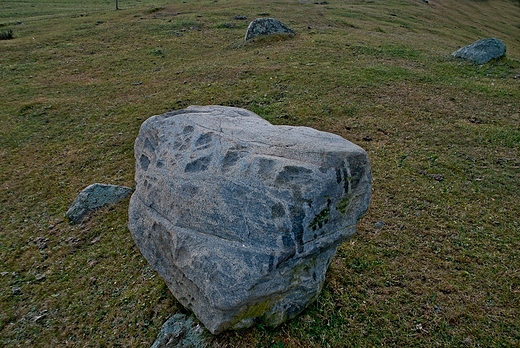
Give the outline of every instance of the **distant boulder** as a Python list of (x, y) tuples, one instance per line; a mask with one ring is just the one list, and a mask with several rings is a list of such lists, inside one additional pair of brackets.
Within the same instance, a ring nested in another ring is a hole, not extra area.
[(296, 33), (286, 25), (278, 20), (273, 18), (259, 18), (252, 21), (249, 25), (247, 29), (245, 37), (245, 41), (248, 41), (256, 37), (274, 34), (287, 34), (292, 36)]
[(452, 53), (452, 56), (465, 59), (470, 60), (478, 64), (484, 64), (494, 59), (499, 58), (505, 55), (506, 51), (506, 45), (501, 40), (494, 38), (489, 38), (485, 39), (482, 39), (475, 42)]
[(66, 213), (71, 222), (76, 224), (81, 222), (89, 213), (104, 206), (117, 203), (127, 197), (132, 193), (132, 189), (128, 187), (95, 183), (95, 184), (90, 185), (79, 193)]

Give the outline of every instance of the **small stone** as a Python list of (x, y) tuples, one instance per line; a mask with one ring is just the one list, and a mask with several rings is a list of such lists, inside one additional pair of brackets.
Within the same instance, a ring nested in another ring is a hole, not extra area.
[(249, 25), (247, 29), (245, 37), (245, 41), (251, 40), (259, 36), (263, 36), (275, 34), (285, 34), (293, 36), (295, 35), (295, 32), (286, 25), (278, 20), (273, 18), (259, 18), (252, 21)]
[(12, 287), (11, 290), (12, 294), (15, 295), (20, 295), (22, 292), (20, 287)]
[(381, 229), (385, 224), (385, 222), (383, 221), (378, 221), (374, 223), (374, 225), (377, 229)]
[(202, 348), (207, 346), (204, 335), (204, 330), (198, 323), (197, 324), (192, 316), (188, 317), (182, 314), (175, 314), (164, 323), (156, 340), (150, 348)]
[(70, 220), (71, 222), (76, 224), (82, 222), (85, 217), (91, 212), (104, 206), (117, 203), (127, 197), (132, 193), (132, 189), (127, 187), (122, 186), (110, 185), (95, 183), (82, 190), (78, 196), (76, 197), (68, 211), (67, 210), (66, 215)]

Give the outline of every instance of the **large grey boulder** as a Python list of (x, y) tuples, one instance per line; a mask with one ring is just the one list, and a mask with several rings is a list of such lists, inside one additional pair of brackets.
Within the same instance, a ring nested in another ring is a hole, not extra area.
[(452, 53), (452, 56), (465, 59), (470, 60), (478, 64), (484, 64), (494, 59), (499, 58), (505, 55), (506, 51), (506, 45), (501, 40), (494, 38), (488, 38), (479, 40)]
[(127, 197), (132, 193), (132, 189), (128, 187), (96, 183), (91, 185), (90, 185), (81, 191), (75, 199), (66, 213), (66, 215), (72, 223), (80, 223), (91, 212), (95, 210), (108, 205), (117, 203)]
[(248, 41), (255, 38), (255, 37), (276, 34), (284, 34), (293, 36), (296, 33), (286, 25), (278, 20), (273, 18), (259, 18), (252, 21), (249, 25), (247, 29), (245, 37), (245, 41)]
[(260, 322), (268, 326), (275, 326), (299, 313), (318, 296), (324, 282), (326, 271), (339, 245), (355, 233), (356, 223), (368, 208), (371, 191), (371, 174), (367, 154), (363, 149), (338, 136), (305, 127), (274, 126), (257, 115), (244, 109), (218, 106), (192, 106), (186, 109), (152, 117), (144, 122), (135, 143), (136, 173), (136, 189), (130, 200), (129, 215), (129, 228), (136, 243), (149, 263), (164, 279), (168, 287), (181, 304), (190, 309), (212, 334), (216, 334), (228, 329), (245, 328)]

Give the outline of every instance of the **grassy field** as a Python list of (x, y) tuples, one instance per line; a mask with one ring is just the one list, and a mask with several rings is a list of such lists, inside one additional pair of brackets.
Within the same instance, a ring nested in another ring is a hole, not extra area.
[[(370, 210), (359, 223), (357, 236), (341, 246), (330, 268), (321, 297), (297, 318), (273, 330), (259, 326), (250, 330), (225, 333), (210, 340), (214, 347), (344, 347), (391, 346), (520, 347), (520, 7), (516, 1), (387, 0), (267, 1), (237, 0), (119, 1), (119, 12), (112, 1), (41, 0), (37, 1), (1, 0), (0, 31), (12, 29), (14, 38), (0, 43), (0, 346), (11, 347), (148, 347), (153, 342), (164, 320), (182, 310), (161, 279), (149, 268), (133, 242), (126, 225), (128, 201), (96, 212), (83, 225), (70, 225), (63, 215), (80, 190), (94, 182), (133, 186), (134, 169), (133, 143), (141, 124), (147, 117), (191, 105), (217, 104), (244, 107), (277, 124), (303, 125), (338, 134), (368, 150), (373, 170), (373, 195)], [(497, 37), (507, 44), (507, 57), (481, 66), (450, 58), (450, 53), (483, 37)], [(275, 37), (246, 44), (242, 41), (249, 21), (266, 16), (278, 18), (297, 32), (294, 38)], [(247, 20), (233, 20), (235, 15), (247, 16)]]

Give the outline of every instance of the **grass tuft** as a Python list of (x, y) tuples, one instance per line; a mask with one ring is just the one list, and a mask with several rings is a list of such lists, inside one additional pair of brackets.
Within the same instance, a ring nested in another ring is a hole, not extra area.
[(6, 29), (8, 30), (4, 30), (0, 31), (0, 40), (9, 40), (13, 39), (13, 30), (11, 29)]

